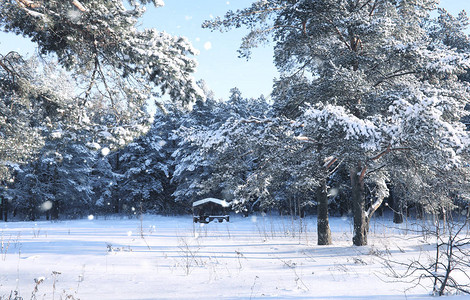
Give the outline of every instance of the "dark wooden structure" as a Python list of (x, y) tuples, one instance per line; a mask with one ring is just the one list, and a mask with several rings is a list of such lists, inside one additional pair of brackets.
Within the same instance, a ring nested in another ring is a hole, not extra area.
[(215, 220), (216, 221), (221, 222), (225, 221), (229, 222), (229, 218), (228, 211), (231, 204), (224, 200), (213, 198), (206, 198), (201, 200), (195, 201), (192, 206), (193, 210), (193, 222), (196, 223), (198, 222), (203, 223), (208, 223)]

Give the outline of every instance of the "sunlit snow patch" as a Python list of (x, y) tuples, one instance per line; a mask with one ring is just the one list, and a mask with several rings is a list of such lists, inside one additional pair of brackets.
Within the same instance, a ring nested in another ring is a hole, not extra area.
[(94, 214), (93, 216), (92, 214), (88, 216), (88, 220), (90, 220), (90, 221), (94, 219)]
[(51, 137), (54, 139), (58, 139), (62, 137), (63, 133), (61, 130), (55, 130), (51, 133)]

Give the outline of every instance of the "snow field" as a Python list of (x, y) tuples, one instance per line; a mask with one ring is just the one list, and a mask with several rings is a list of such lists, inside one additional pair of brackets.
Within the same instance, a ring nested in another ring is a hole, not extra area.
[[(333, 246), (316, 246), (316, 218), (306, 218), (301, 222), (288, 217), (262, 216), (248, 218), (234, 217), (230, 223), (193, 224), (190, 216), (176, 217), (144, 216), (142, 220), (91, 218), (84, 220), (54, 222), (22, 222), (0, 223), (0, 299), (8, 299), (16, 290), (23, 299), (150, 299), (403, 299), (430, 299), (431, 286), (411, 289), (409, 283), (397, 281), (386, 275), (387, 271), (382, 262), (386, 257), (401, 261), (433, 255), (431, 241), (399, 229), (387, 217), (372, 220), (368, 247), (354, 247), (351, 241), (351, 221), (346, 218), (331, 218), (330, 223), (333, 235)], [(402, 224), (401, 229), (414, 227), (409, 224)]]

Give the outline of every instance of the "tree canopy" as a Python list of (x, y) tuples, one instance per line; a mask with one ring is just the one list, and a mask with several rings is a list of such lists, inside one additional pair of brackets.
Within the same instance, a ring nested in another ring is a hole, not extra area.
[[(401, 152), (406, 157), (408, 151), (429, 167), (445, 164), (445, 169), (464, 166), (462, 155), (467, 151), (468, 138), (461, 120), (465, 113), (464, 108), (469, 97), (467, 83), (459, 79), (469, 67), (469, 52), (449, 46), (450, 40), (443, 31), (449, 32), (445, 14), (441, 13), (440, 22), (431, 27), (429, 14), (436, 6), (436, 0), (405, 1), (353, 1), (349, 0), (333, 1), (329, 0), (303, 1), (264, 0), (255, 2), (249, 7), (235, 12), (229, 11), (224, 18), (206, 22), (204, 26), (214, 29), (248, 26), (250, 33), (243, 39), (240, 50), (243, 55), (249, 55), (249, 50), (272, 37), (274, 44), (275, 62), (281, 76), (276, 82), (273, 96), (279, 113), (298, 120), (306, 120), (306, 125), (312, 126), (311, 136), (321, 145), (326, 156), (340, 158), (350, 171), (355, 228), (354, 244), (363, 245), (367, 243), (368, 220), (388, 193), (386, 182), (390, 176), (381, 166), (391, 152)], [(368, 209), (364, 200), (364, 180), (367, 174), (374, 173), (375, 185), (379, 189), (376, 200)], [(466, 15), (460, 14), (458, 24), (466, 24)], [(463, 26), (453, 26), (454, 31), (460, 33)], [(451, 34), (458, 40), (463, 34)]]
[[(236, 87), (227, 100), (219, 101), (203, 82), (196, 83), (191, 75), (195, 68), (195, 51), (186, 39), (152, 29), (138, 30), (135, 26), (145, 11), (145, 4), (161, 5), (161, 1), (82, 0), (53, 1), (7, 0), (0, 7), (0, 25), (4, 30), (22, 35), (37, 43), (41, 58), (26, 59), (13, 52), (0, 57), (0, 160), (4, 169), (10, 169), (16, 180), (6, 194), (17, 207), (30, 212), (41, 207), (47, 198), (55, 207), (90, 207), (109, 213), (132, 213), (131, 208), (161, 213), (186, 212), (191, 202), (203, 197), (221, 197), (232, 200), (236, 211), (245, 213), (274, 209), (282, 213), (302, 216), (308, 210), (318, 213), (318, 244), (331, 244), (327, 211), (352, 212), (354, 221), (354, 245), (366, 245), (370, 219), (392, 192), (394, 203), (412, 202), (428, 212), (439, 213), (468, 200), (468, 133), (464, 124), (469, 93), (470, 46), (467, 33), (468, 18), (464, 12), (455, 17), (441, 9), (435, 19), (430, 16), (438, 2), (434, 0), (259, 0), (248, 7), (205, 22), (204, 27), (221, 31), (244, 26), (249, 32), (241, 41), (240, 54), (249, 58), (251, 48), (271, 42), (274, 48), (274, 61), (280, 75), (275, 81), (271, 98), (246, 99)], [(157, 100), (167, 94), (175, 105), (160, 103), (160, 110), (150, 119), (145, 107), (149, 99)], [(181, 110), (181, 105), (190, 104), (187, 110)]]

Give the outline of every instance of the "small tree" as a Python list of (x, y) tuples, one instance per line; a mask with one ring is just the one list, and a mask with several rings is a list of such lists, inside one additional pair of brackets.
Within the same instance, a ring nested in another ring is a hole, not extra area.
[[(457, 216), (452, 217), (452, 213), (446, 212), (446, 217), (442, 219), (437, 215), (422, 227), (422, 232), (427, 240), (433, 239), (433, 251), (428, 252), (424, 255), (420, 255), (420, 258), (405, 262), (396, 261), (389, 257), (384, 260), (384, 264), (388, 270), (388, 276), (398, 280), (413, 284), (413, 287), (420, 285), (427, 288), (431, 286), (432, 293), (437, 296), (441, 296), (449, 294), (470, 294), (470, 277), (468, 274), (470, 249), (470, 236), (468, 230), (468, 216), (461, 217)], [(398, 268), (404, 268), (406, 271), (398, 271)]]
[[(417, 177), (406, 177), (415, 181), (406, 183), (410, 188), (411, 197), (422, 206), (426, 214), (423, 219), (420, 232), (425, 240), (432, 244), (432, 249), (420, 254), (419, 258), (414, 258), (409, 262), (398, 262), (389, 257), (384, 261), (392, 277), (419, 285), (427, 287), (431, 284), (433, 294), (439, 296), (445, 295), (449, 293), (470, 293), (470, 277), (467, 273), (470, 263), (469, 257), (470, 253), (469, 213), (468, 204), (470, 187), (468, 183), (469, 172), (467, 167), (454, 168), (434, 167), (430, 170), (425, 167), (419, 168), (414, 167), (410, 171)], [(405, 271), (397, 271), (397, 267), (405, 268)], [(463, 204), (468, 208), (463, 210), (459, 206)]]

